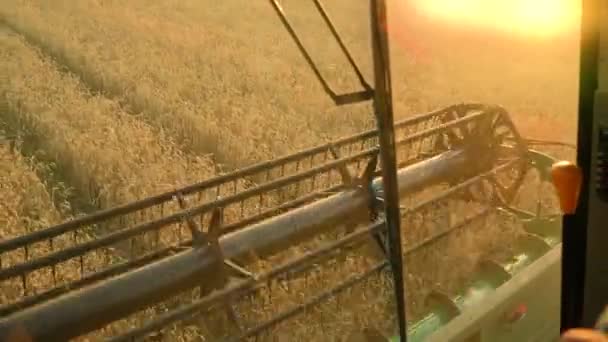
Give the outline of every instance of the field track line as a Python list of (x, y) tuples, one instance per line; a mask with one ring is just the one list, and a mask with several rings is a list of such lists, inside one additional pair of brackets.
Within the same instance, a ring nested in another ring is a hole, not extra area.
[[(43, 182), (50, 194), (59, 188), (59, 196), (53, 199), (56, 207), (61, 203), (69, 202), (69, 209), (65, 211), (63, 222), (72, 217), (87, 215), (104, 208), (89, 200), (82, 187), (62, 171), (65, 164), (52, 155), (45, 146), (45, 142), (34, 131), (30, 132), (29, 127), (20, 127), (11, 117), (19, 116), (8, 108), (0, 110), (0, 127), (6, 134), (0, 134), (0, 143), (6, 141), (13, 142), (17, 140), (21, 142), (20, 154), (27, 158), (32, 158), (49, 168), (42, 170), (38, 169), (37, 175)], [(128, 246), (113, 245), (111, 249), (116, 256), (127, 259), (129, 255)], [(7, 37), (24, 38), (9, 28), (0, 24), (0, 35)], [(100, 231), (89, 231), (97, 236), (104, 235), (109, 231), (102, 230)], [(41, 54), (38, 49), (30, 47), (41, 57), (49, 57)], [(29, 45), (22, 41), (25, 47)], [(57, 65), (54, 69), (59, 72)], [(1, 96), (0, 101), (4, 101)]]
[[(92, 94), (104, 97), (117, 102), (123, 111), (148, 124), (159, 132), (162, 128), (157, 121), (144, 115), (139, 113), (147, 110), (135, 105), (131, 99), (125, 97), (122, 93), (109, 90), (103, 86), (101, 80), (94, 76), (89, 76), (87, 71), (69, 62), (63, 54), (59, 53), (48, 44), (44, 43), (40, 38), (19, 29), (20, 28), (9, 21), (4, 15), (0, 14), (0, 28), (7, 33), (12, 33), (21, 37), (31, 46), (37, 49), (44, 55), (51, 59), (58, 67), (60, 71), (77, 77), (80, 81)], [(192, 155), (199, 156), (208, 155), (215, 161), (215, 151), (197, 151), (187, 147), (180, 140), (173, 136), (178, 145), (183, 152)], [(221, 173), (227, 171), (216, 162), (216, 173)], [(233, 168), (230, 164), (228, 169)]]

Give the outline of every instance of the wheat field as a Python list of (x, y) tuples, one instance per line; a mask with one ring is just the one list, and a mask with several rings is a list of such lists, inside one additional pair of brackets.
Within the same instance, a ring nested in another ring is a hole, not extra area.
[[(0, 148), (0, 181), (2, 185), (0, 188), (1, 210), (0, 224), (3, 228), (1, 237), (4, 239), (21, 235), (25, 232), (30, 232), (60, 222), (63, 217), (54, 206), (45, 186), (38, 177), (35, 168), (36, 162), (25, 160), (14, 147), (12, 148), (7, 144), (3, 144)], [(4, 302), (9, 298), (20, 295), (18, 289), (3, 283), (0, 289), (0, 301)], [(11, 264), (10, 258), (3, 258), (3, 265)], [(33, 279), (33, 283), (38, 283), (41, 279)]]
[[(222, 173), (374, 127), (370, 104), (336, 107), (322, 89), (267, 1), (212, 0), (74, 0), (54, 1), (32, 0), (0, 0), (0, 180), (0, 205), (7, 214), (0, 221), (0, 239), (5, 239), (69, 219), (74, 215), (112, 207), (206, 179)], [(461, 102), (480, 102), (504, 106), (524, 137), (575, 142), (578, 76), (578, 31), (557, 38), (533, 40), (490, 32), (474, 32), (437, 23), (408, 12), (413, 9), (398, 2), (389, 2), (391, 13), (393, 99), (397, 119)], [(521, 233), (521, 227), (495, 225), (475, 228), (442, 245), (440, 256), (423, 255), (410, 262), (407, 285), (412, 291), (409, 314), (420, 314), (422, 299), (433, 285), (450, 291), (468, 278), (478, 260), (492, 253), (505, 253), (500, 242), (511, 241)], [(391, 304), (387, 281), (381, 279), (352, 292), (349, 296), (283, 326), (269, 340), (342, 340), (355, 325), (375, 324)], [(341, 93), (360, 89), (358, 82), (310, 1), (282, 0), (283, 8), (330, 84)], [(363, 1), (327, 0), (326, 8), (368, 80), (372, 80), (367, 4)], [(276, 287), (273, 302), (262, 302), (263, 311), (248, 302), (239, 307), (248, 319), (268, 318), (274, 310), (296, 301), (293, 296), (316, 292), (370, 261), (366, 259), (349, 259), (330, 278), (319, 273), (303, 283), (294, 282), (288, 290)], [(199, 330), (189, 328), (165, 334), (165, 340), (204, 340)], [(145, 320), (144, 313), (108, 329), (112, 332)], [(7, 285), (2, 301), (19, 296), (12, 283)], [(49, 282), (50, 274), (40, 274), (28, 280), (33, 284)], [(77, 272), (64, 264), (60, 278), (74, 278)], [(340, 304), (345, 316), (336, 318), (335, 306)], [(54, 249), (70, 243), (58, 241)], [(99, 334), (83, 338), (97, 340)]]

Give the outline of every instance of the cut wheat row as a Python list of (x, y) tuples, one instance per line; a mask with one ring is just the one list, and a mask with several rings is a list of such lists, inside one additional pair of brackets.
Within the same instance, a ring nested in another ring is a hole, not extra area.
[[(50, 60), (26, 44), (19, 36), (3, 34), (0, 38), (0, 55), (2, 71), (7, 75), (8, 82), (0, 83), (0, 91), (8, 110), (2, 117), (12, 129), (21, 135), (21, 139), (43, 151), (42, 155), (57, 165), (56, 172), (73, 186), (78, 194), (79, 200), (93, 204), (100, 209), (111, 207), (180, 187), (209, 178), (214, 175), (214, 168), (209, 158), (188, 156), (179, 151), (171, 140), (122, 110), (117, 103), (102, 97), (90, 95), (75, 77), (60, 72)], [(97, 231), (98, 227), (91, 227), (89, 232), (81, 231), (78, 236), (78, 242), (90, 239), (95, 235), (104, 234), (149, 217), (136, 216), (104, 226), (104, 231)], [(80, 268), (86, 271), (98, 269), (101, 264), (110, 262), (118, 249), (124, 254), (121, 246), (113, 246), (112, 253), (103, 260), (88, 258)], [(182, 238), (185, 227), (179, 225), (177, 230), (171, 229), (161, 232), (156, 242), (173, 243)], [(176, 202), (163, 207), (165, 214), (180, 209)], [(147, 244), (145, 237), (138, 241), (143, 248)]]
[[(53, 54), (60, 57), (62, 63), (81, 74), (88, 84), (125, 100), (134, 112), (144, 111), (146, 118), (172, 135), (184, 148), (199, 152), (213, 152), (216, 160), (231, 167), (239, 167), (278, 156), (305, 146), (313, 146), (322, 141), (319, 131), (324, 135), (336, 132), (340, 135), (361, 130), (370, 115), (341, 117), (324, 112), (308, 117), (321, 108), (313, 103), (320, 102), (325, 109), (333, 108), (316, 83), (304, 83), (297, 86), (315, 85), (296, 93), (299, 102), (289, 104), (281, 100), (283, 89), (289, 88), (297, 76), (310, 75), (308, 69), (300, 73), (282, 61), (281, 73), (277, 73), (264, 56), (241, 49), (224, 36), (201, 27), (183, 27), (167, 21), (173, 27), (173, 31), (150, 29), (150, 26), (162, 26), (159, 20), (141, 13), (137, 15), (139, 19), (115, 6), (75, 3), (66, 7), (17, 1), (0, 11), (7, 21)], [(303, 105), (307, 114), (301, 114)]]

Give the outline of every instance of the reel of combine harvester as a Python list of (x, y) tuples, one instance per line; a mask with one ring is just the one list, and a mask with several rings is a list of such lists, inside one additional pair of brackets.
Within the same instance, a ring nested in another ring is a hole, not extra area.
[[(191, 186), (61, 224), (0, 243), (2, 266), (0, 280), (4, 289), (11, 289), (14, 296), (0, 307), (0, 336), (6, 337), (21, 328), (36, 341), (62, 340), (82, 335), (95, 339), (109, 335), (114, 342), (153, 337), (164, 340), (191, 339), (202, 336), (207, 340), (233, 340), (254, 338), (264, 340), (347, 340), (351, 333), (367, 327), (388, 335), (397, 331), (383, 212), (383, 186), (378, 174), (378, 130), (371, 130), (275, 160), (256, 165)], [(549, 177), (552, 157), (529, 149), (501, 107), (464, 103), (395, 123), (399, 169), (397, 175), (401, 202), (403, 251), (406, 262), (410, 341), (419, 341), (477, 305), (560, 244), (561, 233)], [(485, 252), (462, 259), (462, 275), (451, 283), (429, 283), (442, 280), (441, 272), (458, 273), (458, 262), (450, 262), (450, 250), (467, 247), (467, 240), (477, 236), (489, 242)], [(504, 326), (522, 319), (535, 302), (527, 302), (505, 313)], [(47, 287), (32, 289), (29, 280), (35, 277)]]
[(82, 337), (97, 340), (105, 337), (112, 341), (151, 340), (175, 341), (184, 340), (340, 341), (396, 335), (398, 331), (412, 342), (434, 337), (440, 341), (522, 341), (522, 332), (552, 330), (550, 315), (559, 313), (559, 253), (561, 230), (549, 172), (554, 158), (529, 148), (502, 107), (479, 104), (460, 104), (393, 122), (384, 0), (370, 0), (375, 87), (366, 82), (319, 0), (313, 1), (359, 79), (364, 90), (341, 96), (332, 91), (294, 31), (276, 0), (269, 0), (328, 95), (338, 106), (372, 100), (378, 128), (212, 178), (186, 187), (93, 214), (0, 242), (0, 340), (20, 336), (36, 341), (63, 341)]

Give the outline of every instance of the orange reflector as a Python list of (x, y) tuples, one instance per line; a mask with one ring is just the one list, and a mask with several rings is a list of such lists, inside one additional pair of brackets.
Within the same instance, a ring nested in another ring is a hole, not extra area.
[(582, 180), (582, 173), (579, 167), (568, 161), (561, 161), (553, 164), (551, 172), (552, 180), (558, 194), (561, 209), (564, 214), (572, 214), (576, 211)]
[(527, 305), (525, 304), (519, 304), (514, 310), (506, 315), (505, 319), (507, 323), (514, 323), (520, 320), (527, 314), (528, 310)]

